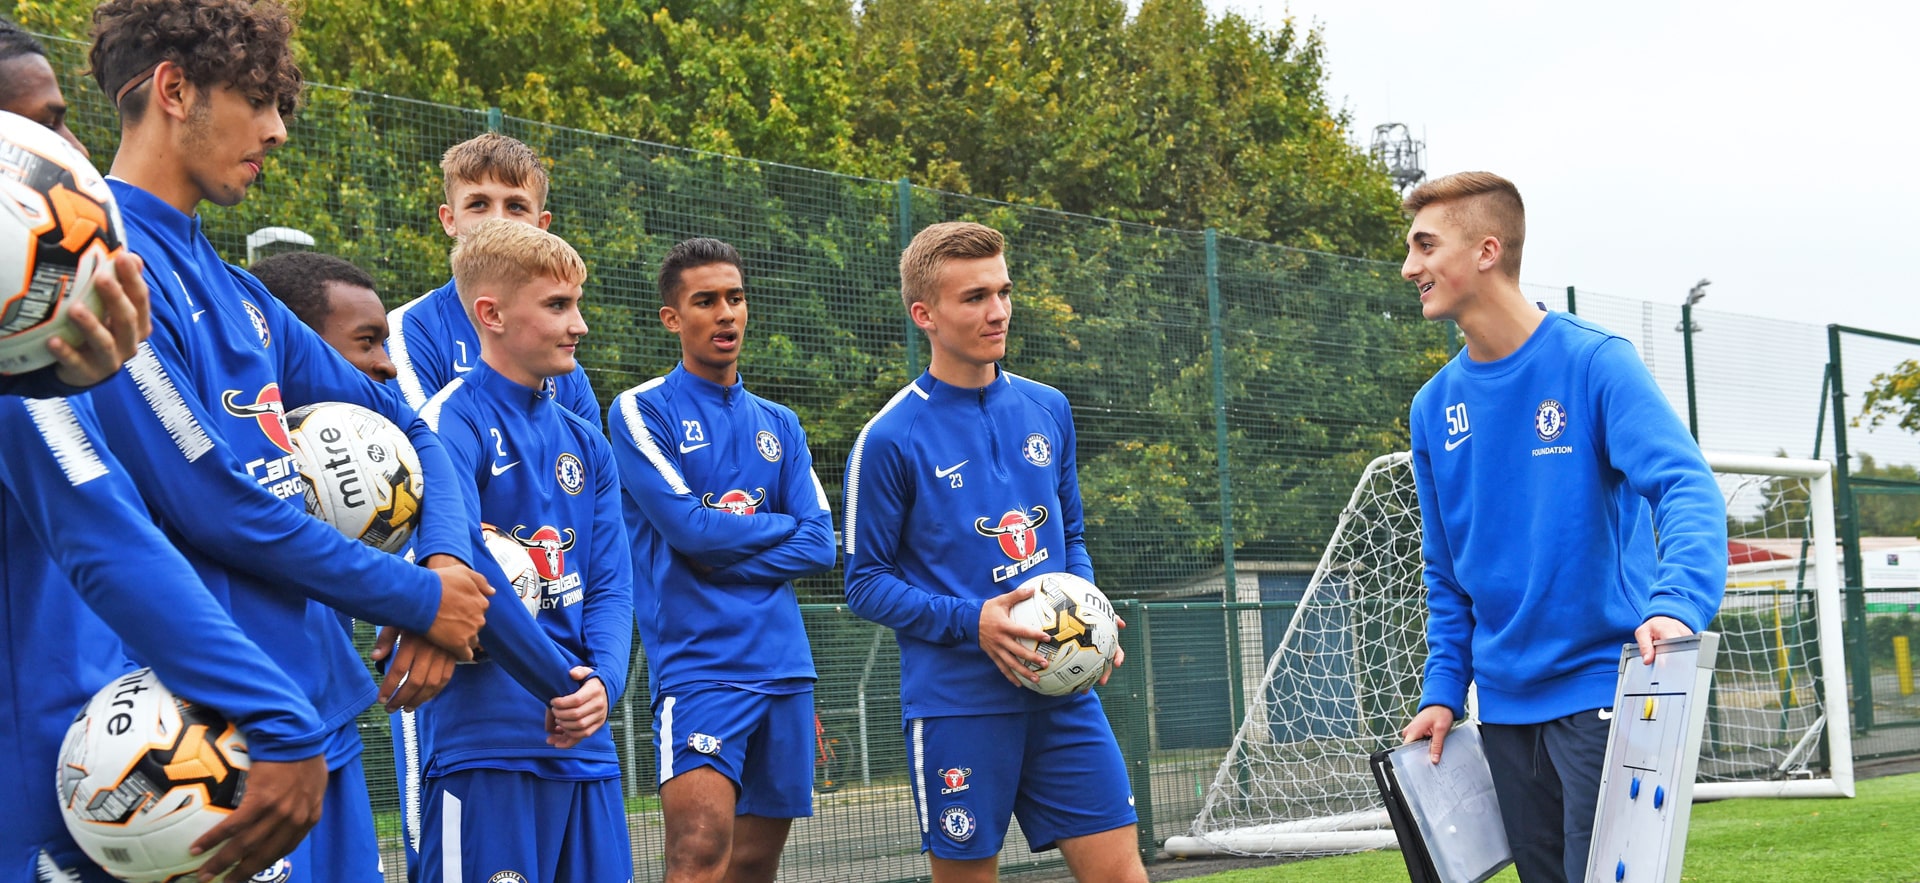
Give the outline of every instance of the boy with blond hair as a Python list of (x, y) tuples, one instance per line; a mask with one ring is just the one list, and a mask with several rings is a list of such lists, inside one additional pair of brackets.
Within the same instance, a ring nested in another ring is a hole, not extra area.
[(604, 722), (625, 687), (633, 627), (631, 568), (611, 447), (595, 426), (555, 402), (548, 381), (576, 370), (574, 351), (587, 330), (579, 310), (586, 269), (576, 252), (561, 239), (528, 224), (493, 218), (475, 225), (461, 236), (450, 258), (461, 299), (479, 340), (478, 363), (429, 400), (421, 415), (439, 434), (461, 479), (467, 517), (498, 532), (492, 547), (511, 546), (509, 552), (474, 553), (491, 582), (514, 586), (521, 597), (502, 597), (500, 617), (531, 613), (540, 629), (569, 660), (577, 691), (545, 703), (516, 686), (507, 673), (488, 660), (457, 670), (438, 701), (415, 711), (425, 756), (419, 879), (484, 881), (630, 880), (632, 867), (618, 757)]
[[(547, 230), (553, 217), (544, 207), (550, 181), (541, 159), (523, 142), (497, 133), (487, 133), (449, 147), (442, 159), (445, 201), (438, 209), (438, 220), (445, 233), (456, 240), (482, 221), (501, 218)], [(398, 373), (394, 382), (408, 403), (418, 408), (451, 381), (473, 369), (481, 341), (463, 307), (456, 279), (389, 312), (392, 336), (386, 343)], [(546, 381), (561, 405), (599, 427), (602, 415), (584, 367), (577, 364), (570, 372)]]
[(1402, 276), (1416, 284), (1425, 318), (1456, 322), (1467, 345), (1414, 396), (1410, 424), (1430, 612), (1421, 709), (1402, 733), (1406, 742), (1428, 737), (1436, 763), (1451, 725), (1463, 714), (1468, 685), (1476, 684), (1481, 731), (1516, 870), (1525, 882), (1584, 880), (1622, 644), (1634, 642), (1649, 663), (1658, 639), (1688, 635), (1706, 626), (1718, 609), (1726, 578), (1725, 505), (1705, 459), (1627, 340), (1567, 313), (1548, 313), (1525, 297), (1518, 284), (1525, 229), (1524, 205), (1513, 183), (1487, 172), (1465, 172), (1426, 182), (1408, 195), (1404, 208), (1413, 215)]
[(928, 338), (932, 356), (929, 370), (896, 394), (857, 436), (846, 470), (843, 537), (849, 610), (896, 631), (901, 657), (901, 693), (916, 815), (935, 883), (985, 883), (997, 879), (997, 860), (1013, 816), (1035, 852), (1057, 847), (1080, 883), (1146, 883), (1126, 767), (1096, 694), (1049, 697), (1020, 687), (1046, 660), (1020, 640), (1045, 641), (1044, 631), (1015, 622), (1008, 612), (1034, 590), (1016, 587), (1031, 576), (1064, 571), (1092, 580), (1077, 476), (1076, 437), (1070, 406), (1061, 391), (1003, 370), (1014, 293), (1000, 232), (975, 223), (942, 223), (917, 233), (900, 260), (902, 299), (912, 321)]

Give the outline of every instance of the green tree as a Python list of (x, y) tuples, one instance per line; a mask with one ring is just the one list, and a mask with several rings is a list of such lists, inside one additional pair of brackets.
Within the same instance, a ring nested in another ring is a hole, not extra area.
[(1876, 375), (1864, 397), (1862, 409), (1855, 422), (1866, 421), (1870, 426), (1878, 427), (1890, 420), (1907, 432), (1920, 432), (1920, 360), (1906, 360), (1890, 371)]
[(1190, 228), (1213, 227), (1228, 235), (1356, 255), (1391, 257), (1402, 225), (1394, 192), (1381, 171), (1347, 141), (1348, 121), (1326, 105), (1320, 36), (1286, 21), (1277, 31), (1260, 28), (1231, 13), (1213, 19), (1199, 0), (1148, 0), (1130, 20), (1123, 0), (873, 0), (862, 7), (852, 70), (863, 85), (854, 111), (863, 136), (909, 154), (915, 179), (933, 188), (1108, 217)]

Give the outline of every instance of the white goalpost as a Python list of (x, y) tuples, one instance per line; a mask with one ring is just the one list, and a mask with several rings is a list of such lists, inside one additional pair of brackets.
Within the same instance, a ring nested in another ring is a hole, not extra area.
[[(1175, 857), (1215, 854), (1328, 854), (1394, 846), (1395, 840), (1367, 764), (1371, 752), (1398, 744), (1398, 731), (1417, 709), (1425, 647), (1425, 594), (1420, 547), (1420, 518), (1409, 453), (1378, 457), (1363, 473), (1280, 642), (1188, 835), (1169, 838), (1164, 849)], [(1841, 631), (1840, 577), (1830, 465), (1822, 461), (1709, 454), (1729, 512), (1729, 573), (1726, 597), (1713, 628), (1723, 635), (1694, 795), (1697, 801), (1739, 797), (1852, 797), (1854, 786)]]

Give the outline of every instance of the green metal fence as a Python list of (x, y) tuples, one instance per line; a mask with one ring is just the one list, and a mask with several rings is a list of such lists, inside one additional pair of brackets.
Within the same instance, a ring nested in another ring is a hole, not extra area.
[[(1151, 603), (1125, 637), (1131, 660), (1105, 692), (1142, 801), (1142, 847), (1185, 828), (1270, 649), (1240, 640), (1243, 624), (1287, 615), (1362, 467), (1379, 453), (1405, 448), (1408, 401), (1457, 346), (1450, 328), (1425, 321), (1395, 265), (969, 198), (908, 185), (713, 155), (407, 99), (316, 86), (250, 199), (231, 209), (203, 206), (206, 232), (223, 253), (240, 260), (249, 231), (292, 226), (372, 272), (391, 306), (445, 282), (447, 241), (433, 213), (442, 200), (437, 159), (447, 146), (490, 129), (522, 139), (551, 161), (553, 228), (588, 261), (586, 363), (602, 401), (673, 366), (678, 341), (658, 326), (652, 271), (670, 244), (694, 235), (723, 237), (742, 251), (752, 314), (741, 370), (752, 388), (800, 413), (827, 491), (837, 499), (844, 461), (861, 424), (925, 365), (926, 351), (898, 303), (896, 257), (912, 232), (935, 220), (976, 219), (1005, 231), (1017, 293), (1009, 369), (1060, 387), (1074, 403), (1089, 544), (1102, 584), (1113, 597)], [(822, 675), (816, 706), (834, 755), (815, 821), (796, 828), (785, 879), (877, 880), (913, 877), (924, 871), (902, 789), (895, 650), (892, 638), (838, 610), (839, 578), (831, 574), (801, 583)], [(1814, 449), (1826, 357), (1824, 328), (1695, 309), (1680, 333), (1679, 291), (1667, 305), (1561, 287), (1524, 286), (1547, 307), (1574, 310), (1632, 339), (1682, 414), (1687, 413), (1686, 374), (1693, 368), (1702, 443), (1709, 449), (1804, 456)], [(646, 743), (643, 676), (612, 725), (627, 758), (641, 880), (658, 874), (659, 828)], [(104, 169), (118, 141), (111, 107), (85, 77), (83, 44), (49, 38), (77, 131)], [(383, 715), (362, 718), (383, 832), (394, 832), (396, 802)], [(1886, 431), (1856, 433), (1855, 448), (1907, 463), (1912, 437)], [(1920, 732), (1889, 741), (1891, 751), (1920, 752)], [(1029, 862), (1018, 837), (1009, 840), (1008, 866)]]

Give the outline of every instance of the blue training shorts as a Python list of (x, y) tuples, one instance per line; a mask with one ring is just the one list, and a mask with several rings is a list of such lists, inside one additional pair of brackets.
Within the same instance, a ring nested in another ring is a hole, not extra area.
[(701, 684), (656, 695), (652, 700), (659, 785), (676, 775), (701, 766), (711, 767), (733, 781), (739, 790), (735, 814), (787, 819), (811, 817), (816, 744), (811, 687), (792, 694), (763, 694), (721, 684)]
[(582, 781), (544, 779), (530, 773), (468, 768), (426, 780), (418, 880), (445, 883), (550, 883), (554, 881), (599, 881), (630, 883), (634, 871), (621, 782), (618, 778)]
[(914, 807), (922, 835), (922, 849), (942, 859), (970, 860), (995, 856), (1002, 850), (1011, 817), (1017, 817), (1034, 853), (1053, 848), (1059, 840), (1105, 832), (1138, 822), (1124, 760), (1096, 696), (1088, 692), (1061, 706), (1041, 711), (990, 715), (918, 718), (907, 721), (906, 728)]

